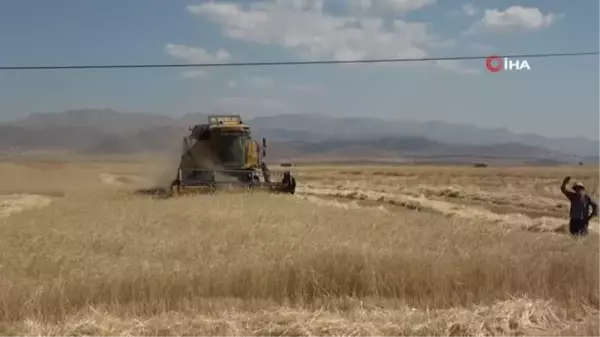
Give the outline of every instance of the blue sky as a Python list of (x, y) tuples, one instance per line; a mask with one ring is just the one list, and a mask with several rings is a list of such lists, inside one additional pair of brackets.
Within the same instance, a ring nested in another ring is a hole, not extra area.
[[(599, 1), (593, 0), (543, 0), (518, 1), (500, 0), (344, 0), (196, 1), (157, 0), (1, 0), (0, 5), (0, 65), (214, 62), (275, 61), (319, 59), (392, 58), (587, 51), (598, 51)], [(318, 113), (336, 116), (369, 116), (392, 119), (433, 120), (507, 128), (519, 132), (533, 132), (550, 136), (584, 136), (598, 140), (599, 114), (599, 62), (597, 56), (578, 58), (530, 59), (531, 71), (486, 73), (483, 60), (438, 64), (337, 66), (194, 69), (156, 69), (14, 72), (0, 72), (0, 120), (16, 119), (33, 112), (55, 112), (80, 108), (111, 108), (128, 112), (148, 112), (175, 115), (194, 112), (217, 113), (240, 113), (247, 116), (272, 115), (283, 113)]]

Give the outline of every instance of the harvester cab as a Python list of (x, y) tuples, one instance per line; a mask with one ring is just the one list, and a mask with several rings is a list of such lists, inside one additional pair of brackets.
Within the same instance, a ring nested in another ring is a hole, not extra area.
[[(244, 123), (239, 115), (208, 116), (209, 123), (196, 125), (190, 129), (190, 134), (183, 139), (182, 155), (176, 178), (172, 183), (171, 190), (180, 194), (188, 192), (215, 191), (219, 189), (238, 190), (242, 189), (251, 191), (258, 190), (265, 190), (271, 192), (288, 193), (293, 194), (295, 190), (295, 181), (290, 172), (270, 172), (264, 160), (266, 154), (267, 144), (266, 139), (262, 138), (262, 144), (252, 138), (250, 127)], [(272, 181), (276, 175), (282, 176), (280, 181)]]

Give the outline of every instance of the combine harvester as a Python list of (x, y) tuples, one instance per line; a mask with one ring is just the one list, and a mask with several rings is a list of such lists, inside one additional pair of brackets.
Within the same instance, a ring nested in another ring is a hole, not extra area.
[(190, 134), (183, 139), (183, 145), (182, 156), (175, 180), (171, 183), (170, 194), (175, 195), (211, 193), (222, 190), (233, 191), (261, 191), (294, 194), (296, 185), (295, 179), (289, 171), (283, 172), (270, 172), (264, 160), (267, 146), (266, 139), (262, 138), (262, 145), (251, 137), (251, 131), (249, 126), (244, 124), (239, 115), (208, 116), (209, 123), (196, 125), (190, 129)]

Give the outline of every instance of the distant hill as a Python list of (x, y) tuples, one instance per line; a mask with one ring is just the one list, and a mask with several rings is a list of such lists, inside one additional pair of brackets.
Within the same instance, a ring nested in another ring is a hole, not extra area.
[[(441, 158), (514, 158), (543, 163), (578, 162), (597, 158), (600, 149), (598, 141), (581, 138), (554, 139), (536, 135), (517, 134), (503, 129), (486, 129), (468, 125), (433, 122), (391, 121), (372, 118), (337, 118), (312, 114), (300, 115), (285, 115), (255, 118), (245, 121), (252, 126), (255, 138), (265, 137), (269, 139), (269, 158)], [(179, 151), (182, 137), (188, 133), (188, 126), (207, 122), (207, 115), (202, 113), (189, 114), (179, 118), (154, 114), (134, 113), (123, 113), (109, 109), (86, 109), (55, 113), (38, 113), (16, 121), (0, 124), (0, 149), (46, 149), (55, 148), (91, 153), (125, 153), (167, 151)]]
[(125, 135), (137, 132), (151, 128), (174, 124), (176, 120), (170, 117), (161, 115), (138, 113), (123, 113), (110, 109), (86, 109), (82, 110), (72, 110), (61, 113), (40, 113), (32, 114), (25, 118), (13, 122), (7, 123), (8, 125), (33, 129), (61, 128), (65, 127), (72, 128), (93, 128), (105, 134), (114, 134)]
[[(427, 122), (382, 120), (374, 118), (337, 118), (313, 114), (304, 115), (284, 115), (255, 118), (249, 122), (258, 132), (264, 131), (267, 136), (276, 136), (285, 132), (303, 133), (305, 141), (309, 139), (353, 138), (364, 139), (391, 136), (405, 136), (425, 137), (431, 140), (447, 143), (489, 145), (501, 143), (520, 143), (532, 146), (540, 147), (581, 156), (597, 156), (600, 151), (600, 142), (581, 137), (561, 138), (551, 138), (533, 134), (518, 134), (502, 128), (494, 129), (483, 128), (465, 124), (453, 124), (435, 121)], [(277, 130), (276, 134), (268, 130)]]
[(475, 160), (476, 159), (497, 159), (501, 158), (534, 162), (535, 161), (553, 161), (557, 163), (566, 162), (576, 163), (579, 157), (547, 149), (515, 143), (509, 143), (489, 145), (461, 145), (444, 143), (430, 140), (423, 137), (387, 137), (378, 139), (352, 140), (330, 140), (319, 142), (288, 142), (283, 144), (296, 153), (300, 153), (304, 156), (319, 157), (324, 158), (331, 157), (342, 158), (379, 159), (391, 157), (421, 159), (425, 158), (448, 159), (458, 158)]
[(102, 154), (109, 153), (133, 153), (143, 151), (172, 151), (174, 147), (181, 148), (181, 138), (187, 131), (187, 126), (207, 121), (206, 115), (198, 114), (188, 115), (181, 118), (175, 118), (161, 115), (141, 113), (123, 113), (110, 109), (83, 109), (81, 110), (72, 110), (60, 113), (40, 113), (32, 114), (22, 119), (6, 123), (0, 124), (0, 149), (63, 149), (81, 152)]
[(80, 126), (81, 127), (58, 126), (51, 127), (27, 128), (15, 126), (0, 126), (0, 149), (14, 148), (19, 149), (74, 149), (72, 150), (82, 149), (91, 146), (107, 136), (104, 132), (95, 128)]

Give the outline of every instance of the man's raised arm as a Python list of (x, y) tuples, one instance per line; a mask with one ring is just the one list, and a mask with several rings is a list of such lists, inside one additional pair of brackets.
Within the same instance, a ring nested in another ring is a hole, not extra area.
[(560, 188), (562, 193), (568, 198), (570, 198), (572, 197), (574, 193), (567, 190), (566, 187), (571, 178), (572, 177), (568, 176), (566, 177), (565, 177), (562, 183)]

